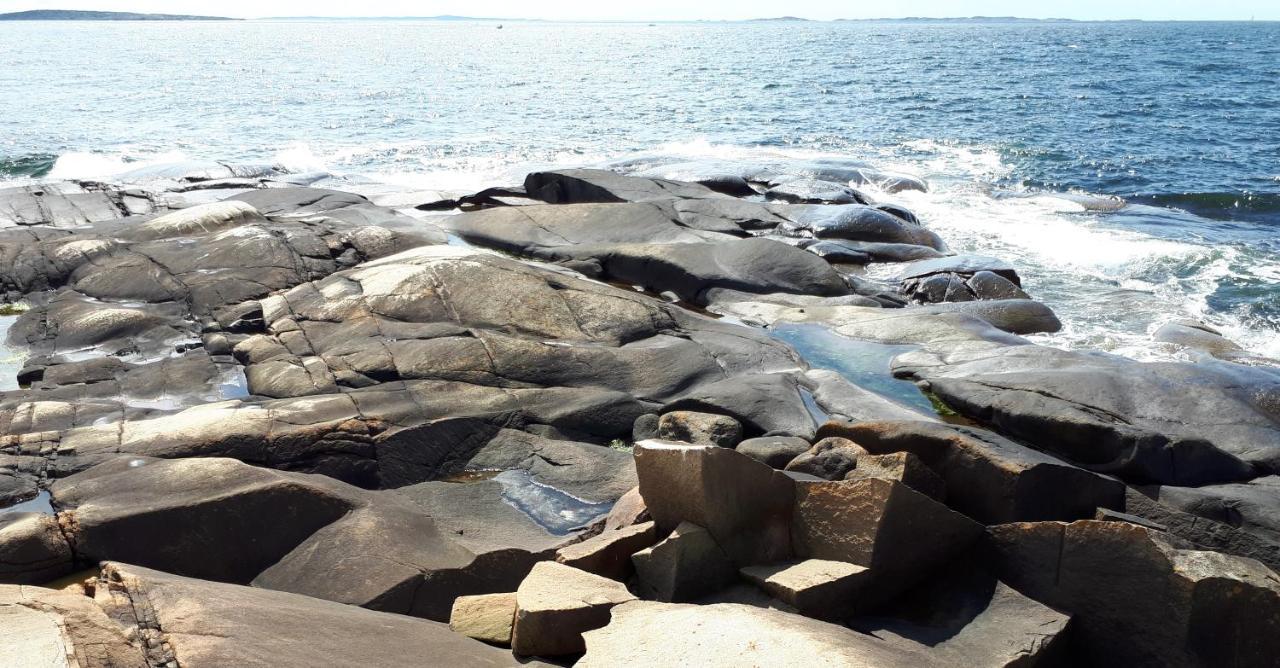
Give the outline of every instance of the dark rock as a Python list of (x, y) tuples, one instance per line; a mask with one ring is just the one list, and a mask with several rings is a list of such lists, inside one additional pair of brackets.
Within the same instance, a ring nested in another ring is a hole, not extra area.
[(579, 543), (560, 548), (556, 554), (556, 562), (615, 580), (626, 581), (633, 571), (632, 555), (653, 545), (658, 539), (654, 522), (640, 524), (605, 532)]
[(606, 170), (575, 169), (532, 173), (526, 176), (524, 187), (529, 196), (553, 204), (600, 202), (635, 202), (654, 201), (678, 198), (695, 198), (724, 197), (720, 193), (701, 185), (661, 179), (627, 176)]
[(984, 270), (975, 273), (967, 282), (968, 287), (979, 300), (1028, 299), (1029, 297), (1020, 287), (1007, 278), (990, 271)]
[(919, 308), (930, 313), (962, 313), (978, 317), (1007, 332), (1018, 334), (1051, 333), (1061, 331), (1062, 324), (1053, 311), (1042, 303), (1026, 299), (988, 300), (977, 301), (952, 299), (949, 303), (932, 303)]
[(730, 448), (734, 447), (742, 440), (743, 430), (742, 425), (736, 420), (727, 416), (687, 411), (673, 411), (661, 416), (657, 437), (662, 440), (683, 442), (699, 445), (713, 445)]
[(783, 182), (768, 189), (764, 194), (767, 199), (799, 204), (855, 204), (864, 205), (871, 203), (866, 196), (854, 189), (839, 183), (814, 179), (798, 178)]
[(1150, 486), (1131, 488), (1127, 491), (1125, 510), (1148, 520), (1160, 523), (1173, 535), (1201, 546), (1234, 555), (1256, 559), (1274, 570), (1280, 570), (1280, 498), (1280, 477), (1267, 476), (1247, 482), (1198, 487)]
[(914, 454), (907, 451), (889, 454), (877, 455), (868, 454), (857, 457), (857, 467), (846, 474), (845, 480), (858, 480), (870, 478), (878, 478), (898, 481), (919, 492), (939, 502), (945, 502), (946, 486), (940, 477)]
[(785, 468), (788, 471), (808, 474), (827, 480), (843, 480), (850, 471), (856, 468), (858, 458), (867, 454), (867, 451), (858, 444), (848, 439), (839, 437), (827, 437), (817, 442), (806, 452), (793, 459)]
[(741, 453), (777, 469), (785, 469), (789, 463), (797, 457), (807, 452), (813, 446), (804, 438), (781, 436), (772, 436), (748, 439), (738, 444), (736, 450)]

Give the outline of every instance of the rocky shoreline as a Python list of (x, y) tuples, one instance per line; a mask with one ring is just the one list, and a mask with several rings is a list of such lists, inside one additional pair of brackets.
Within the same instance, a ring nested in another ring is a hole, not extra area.
[(678, 665), (1057, 666), (1062, 665), (1271, 666), (1280, 646), (1280, 370), (1195, 322), (1169, 323), (1155, 336), (1193, 351), (1197, 361), (1156, 363), (1035, 345), (1022, 336), (1061, 328), (1053, 311), (1033, 298), (1013, 265), (996, 258), (956, 254), (906, 208), (867, 195), (928, 188), (922, 181), (826, 160), (787, 174), (741, 165), (672, 165), (681, 180), (597, 170), (532, 172), (522, 184), (463, 194), (407, 192), (253, 165), (183, 164), (151, 169), (137, 184), (73, 182), (0, 189), (0, 283), (10, 347), (25, 352), (16, 390), (0, 392), (0, 637), (18, 665), (136, 666), (315, 665)]

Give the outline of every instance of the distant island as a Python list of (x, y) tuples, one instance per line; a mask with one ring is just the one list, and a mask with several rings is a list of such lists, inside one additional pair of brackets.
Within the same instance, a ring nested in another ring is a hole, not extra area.
[(165, 14), (153, 14), (122, 12), (59, 10), (33, 10), (0, 14), (0, 21), (165, 21), (219, 21), (240, 20), (226, 17)]

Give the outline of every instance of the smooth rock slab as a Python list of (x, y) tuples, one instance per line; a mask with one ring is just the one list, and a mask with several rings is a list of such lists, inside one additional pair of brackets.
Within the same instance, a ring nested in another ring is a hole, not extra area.
[(620, 583), (554, 562), (543, 562), (535, 566), (516, 592), (517, 607), (511, 649), (520, 656), (557, 656), (579, 654), (585, 650), (582, 634), (607, 625), (613, 606), (637, 599)]

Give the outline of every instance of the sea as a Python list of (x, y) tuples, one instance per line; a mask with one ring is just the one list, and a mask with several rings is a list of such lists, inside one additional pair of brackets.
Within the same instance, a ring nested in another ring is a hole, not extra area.
[(141, 166), (185, 160), (272, 163), (295, 172), (325, 171), (352, 180), (457, 192), (518, 182), (532, 168), (604, 165), (651, 173), (680, 162), (734, 163), (785, 169), (822, 160), (857, 161), (928, 180), (929, 192), (868, 193), (910, 207), (957, 251), (997, 256), (1017, 265), (1029, 292), (1052, 307), (1066, 324), (1062, 333), (1032, 337), (1045, 345), (1103, 350), (1143, 360), (1179, 359), (1185, 352), (1152, 340), (1151, 333), (1166, 321), (1190, 318), (1209, 324), (1257, 355), (1280, 358), (1280, 23), (871, 22), (609, 23), (303, 20), (226, 22), (0, 22), (0, 187), (60, 179), (108, 179)]

